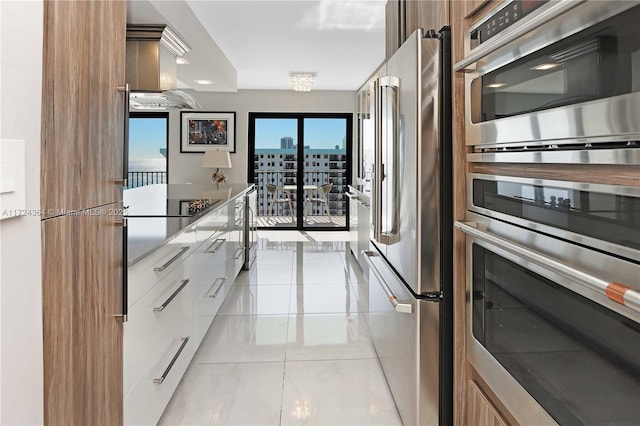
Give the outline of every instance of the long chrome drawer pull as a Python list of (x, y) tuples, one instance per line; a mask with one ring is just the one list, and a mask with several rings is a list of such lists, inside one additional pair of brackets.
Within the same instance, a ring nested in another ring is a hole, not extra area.
[(182, 280), (181, 284), (160, 306), (152, 308), (154, 312), (160, 312), (164, 310), (170, 303), (179, 293), (190, 281), (190, 279), (186, 279)]
[(170, 362), (159, 378), (154, 378), (153, 381), (154, 384), (162, 384), (165, 379), (174, 365), (178, 358), (188, 342), (190, 338), (190, 336), (181, 337), (182, 343)]
[[(237, 248), (234, 254), (234, 259), (238, 260), (239, 259), (243, 256), (244, 252), (244, 248)], [(237, 253), (240, 252), (240, 254)]]
[(396, 296), (392, 292), (386, 283), (384, 279), (373, 263), (370, 258), (377, 256), (375, 253), (368, 251), (363, 251), (364, 257), (369, 265), (370, 267), (370, 271), (373, 272), (392, 305), (393, 305), (396, 312), (403, 313), (412, 313), (413, 307), (411, 304), (399, 303)]
[(346, 194), (349, 199), (353, 199), (357, 200), (358, 198), (358, 194), (355, 194), (350, 192), (346, 192)]
[[(209, 253), (215, 253), (221, 246), (225, 241), (226, 243), (226, 239), (218, 238), (208, 247), (206, 251)], [(215, 244), (215, 248), (214, 246)]]
[(455, 228), (467, 234), (487, 242), (516, 255), (539, 266), (580, 284), (586, 288), (597, 292), (613, 301), (623, 305), (639, 314), (640, 312), (640, 292), (634, 290), (623, 284), (614, 282), (607, 281), (575, 268), (546, 255), (539, 253), (528, 248), (499, 237), (475, 227), (476, 223), (471, 221), (467, 223), (456, 221), (454, 225)]
[(159, 267), (155, 267), (154, 270), (156, 272), (161, 272), (163, 271), (173, 263), (180, 257), (190, 249), (190, 246), (184, 246), (186, 247), (182, 247), (180, 251), (174, 256), (166, 262), (166, 263)]
[[(227, 279), (227, 277), (220, 277), (222, 278), (217, 278), (207, 292), (207, 297), (214, 298), (216, 297), (222, 288), (224, 284)], [(209, 294), (210, 290), (219, 282), (220, 282), (220, 284), (217, 288), (213, 294)]]

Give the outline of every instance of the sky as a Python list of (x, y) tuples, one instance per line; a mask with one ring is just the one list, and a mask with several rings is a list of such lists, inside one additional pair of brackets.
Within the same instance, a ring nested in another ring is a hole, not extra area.
[(129, 121), (129, 156), (130, 160), (148, 159), (161, 159), (165, 158), (159, 152), (160, 148), (166, 148), (166, 118), (131, 118)]
[[(304, 120), (304, 145), (309, 145), (311, 149), (333, 149), (337, 145), (342, 148), (342, 142), (346, 135), (346, 119), (308, 118)], [(297, 119), (278, 119), (268, 118), (266, 119), (256, 119), (255, 134), (256, 132), (256, 149), (280, 148), (280, 139), (283, 137), (292, 137), (295, 145), (297, 142)]]

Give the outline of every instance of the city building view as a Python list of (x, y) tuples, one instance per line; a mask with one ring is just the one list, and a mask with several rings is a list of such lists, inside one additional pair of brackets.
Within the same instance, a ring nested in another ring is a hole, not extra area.
[(255, 148), (254, 169), (255, 182), (259, 192), (258, 199), (258, 216), (260, 226), (295, 225), (298, 199), (302, 196), (305, 226), (329, 226), (344, 227), (347, 211), (347, 202), (344, 195), (347, 189), (347, 152), (345, 147), (346, 139), (342, 138), (342, 143), (331, 148), (313, 148), (309, 145), (305, 145), (303, 150), (302, 195), (298, 195), (298, 149), (293, 137), (285, 136), (280, 138), (280, 148)]

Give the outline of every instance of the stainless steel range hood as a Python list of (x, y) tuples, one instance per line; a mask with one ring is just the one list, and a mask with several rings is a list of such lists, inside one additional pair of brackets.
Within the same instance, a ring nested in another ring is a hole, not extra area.
[(177, 34), (166, 25), (127, 24), (126, 59), (126, 81), (131, 85), (130, 106), (136, 109), (166, 109), (170, 108), (189, 109), (201, 109), (200, 105), (192, 96), (185, 92), (177, 90), (177, 69), (176, 58), (191, 50), (189, 46), (177, 36)]

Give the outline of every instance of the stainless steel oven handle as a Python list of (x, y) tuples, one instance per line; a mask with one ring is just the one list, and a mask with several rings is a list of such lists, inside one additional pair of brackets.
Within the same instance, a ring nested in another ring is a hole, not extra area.
[[(454, 71), (463, 71), (468, 70), (469, 66), (477, 62), (486, 56), (496, 51), (511, 42), (521, 37), (545, 23), (563, 14), (584, 1), (560, 1), (556, 2), (549, 2), (550, 6), (541, 11), (537, 14), (533, 14), (519, 22), (506, 29), (502, 32), (484, 43), (463, 59), (454, 65)], [(475, 28), (470, 29), (464, 36), (468, 37), (470, 32)]]
[(370, 267), (370, 271), (374, 274), (383, 290), (387, 296), (389, 300), (394, 307), (394, 311), (401, 313), (407, 313), (411, 314), (413, 311), (413, 307), (411, 304), (399, 303), (396, 297), (386, 283), (384, 279), (373, 263), (369, 258), (379, 256), (373, 252), (369, 251), (363, 251), (362, 253)]
[(456, 221), (453, 226), (464, 233), (487, 242), (516, 255), (539, 266), (563, 276), (589, 289), (599, 293), (613, 301), (625, 306), (636, 313), (640, 313), (640, 292), (634, 290), (622, 283), (612, 282), (607, 281), (558, 261), (555, 259), (477, 228), (475, 222), (462, 222)]

